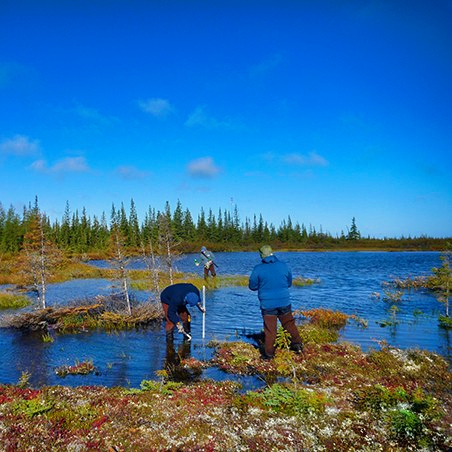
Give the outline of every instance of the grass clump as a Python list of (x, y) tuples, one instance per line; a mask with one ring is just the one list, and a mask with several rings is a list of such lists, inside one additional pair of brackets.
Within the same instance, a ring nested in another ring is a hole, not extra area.
[(30, 300), (27, 296), (23, 295), (14, 294), (12, 293), (0, 292), (0, 309), (19, 309), (27, 306), (31, 304)]
[(59, 377), (64, 377), (68, 375), (87, 375), (95, 371), (94, 363), (90, 360), (86, 361), (81, 362), (77, 361), (74, 365), (64, 365), (57, 368), (55, 370), (56, 375), (61, 376)]
[(452, 329), (452, 317), (443, 316), (439, 316), (439, 325), (441, 328), (448, 329)]

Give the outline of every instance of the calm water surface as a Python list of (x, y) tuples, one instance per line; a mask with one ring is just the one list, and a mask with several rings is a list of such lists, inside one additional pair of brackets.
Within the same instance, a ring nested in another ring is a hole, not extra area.
[[(114, 333), (93, 332), (70, 335), (56, 335), (53, 343), (43, 343), (39, 333), (26, 333), (0, 328), (0, 344), (1, 350), (0, 383), (16, 383), (24, 371), (31, 373), (30, 383), (35, 386), (60, 384), (71, 385), (139, 386), (143, 379), (156, 379), (155, 371), (162, 369), (169, 354), (178, 353), (182, 356), (191, 356), (201, 359), (210, 359), (213, 350), (205, 346), (210, 340), (247, 340), (246, 334), (261, 332), (262, 324), (257, 295), (244, 287), (206, 290), (206, 338), (202, 339), (202, 314), (196, 309), (191, 309), (193, 341), (185, 345), (179, 336), (175, 335), (174, 348), (167, 347), (163, 324), (157, 324), (145, 330)], [(401, 348), (421, 348), (436, 352), (451, 360), (451, 333), (437, 327), (437, 317), (444, 312), (444, 306), (433, 296), (424, 290), (405, 293), (398, 305), (397, 325), (382, 327), (380, 323), (390, 319), (392, 303), (383, 301), (383, 282), (396, 278), (430, 275), (432, 267), (442, 265), (437, 252), (288, 252), (275, 254), (290, 265), (294, 275), (319, 280), (315, 285), (291, 289), (293, 309), (326, 308), (356, 315), (368, 321), (368, 328), (363, 328), (352, 321), (342, 332), (340, 340), (359, 344), (365, 351), (370, 347), (377, 347), (380, 340)], [(48, 306), (59, 305), (112, 293), (111, 282), (106, 280), (77, 280), (49, 286), (47, 298)], [(252, 269), (259, 261), (258, 253), (216, 253), (219, 274), (250, 274)], [(92, 359), (98, 373), (85, 376), (57, 377), (55, 367)], [(195, 255), (186, 255), (176, 263), (177, 270), (200, 274), (203, 269), (194, 265)], [(208, 369), (202, 377), (221, 379), (230, 377), (215, 369)], [(139, 300), (147, 300), (151, 293), (138, 292), (133, 294)], [(145, 267), (139, 260), (131, 263), (129, 268)], [(255, 382), (244, 378), (241, 383), (252, 386)], [(107, 262), (97, 261), (92, 265), (107, 266)]]

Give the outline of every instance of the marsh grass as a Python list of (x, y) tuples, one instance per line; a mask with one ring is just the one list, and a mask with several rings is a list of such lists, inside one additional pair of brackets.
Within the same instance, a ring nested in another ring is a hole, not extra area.
[(0, 292), (0, 309), (19, 309), (27, 306), (31, 304), (31, 300), (27, 296), (23, 295), (3, 292)]
[[(94, 279), (98, 278), (113, 279), (115, 276), (115, 270), (106, 268), (97, 268), (76, 258), (72, 259), (66, 258), (62, 262), (52, 273), (49, 283), (63, 282), (75, 279)], [(192, 283), (199, 288), (205, 285), (212, 285), (216, 287), (248, 286), (248, 275), (217, 275), (216, 279), (210, 278), (205, 282), (204, 278), (194, 273), (189, 273), (175, 272), (173, 275), (173, 282), (183, 282)], [(0, 261), (0, 284), (13, 284), (20, 285), (24, 284), (23, 271), (21, 262), (16, 259), (12, 259), (7, 261)], [(128, 270), (128, 276), (131, 281), (131, 287), (136, 290), (154, 290), (154, 284), (148, 270), (134, 270)], [(319, 280), (297, 277), (293, 281), (293, 286), (302, 286), (315, 284)], [(159, 281), (162, 287), (170, 284), (170, 279), (168, 273), (164, 271), (158, 271), (158, 275)]]
[(443, 316), (439, 316), (439, 325), (441, 328), (448, 329), (452, 329), (452, 317)]
[(46, 333), (42, 335), (42, 341), (45, 343), (53, 343), (54, 341), (54, 340), (53, 336), (48, 333)]

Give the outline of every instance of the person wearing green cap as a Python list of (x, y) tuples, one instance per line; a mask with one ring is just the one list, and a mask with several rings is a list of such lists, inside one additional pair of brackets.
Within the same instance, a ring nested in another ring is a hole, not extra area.
[(278, 259), (273, 253), (272, 248), (268, 245), (263, 245), (259, 250), (261, 259), (261, 263), (255, 266), (250, 276), (248, 285), (250, 290), (257, 291), (264, 325), (264, 348), (263, 359), (273, 359), (275, 351), (275, 343), (277, 332), (277, 322), (280, 321), (282, 326), (291, 336), (291, 349), (297, 353), (301, 353), (303, 349), (302, 341), (292, 313), (289, 290), (292, 284), (292, 275), (291, 271), (286, 263)]

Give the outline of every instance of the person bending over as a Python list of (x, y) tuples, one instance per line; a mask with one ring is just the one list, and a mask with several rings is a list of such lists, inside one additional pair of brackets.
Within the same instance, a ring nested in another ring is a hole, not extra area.
[(161, 293), (160, 297), (166, 320), (166, 324), (165, 328), (167, 337), (173, 337), (174, 328), (177, 327), (178, 331), (186, 336), (190, 333), (191, 329), (190, 322), (190, 314), (186, 306), (198, 307), (201, 312), (205, 312), (205, 310), (201, 304), (200, 293), (197, 287), (189, 283), (178, 283), (166, 287)]

